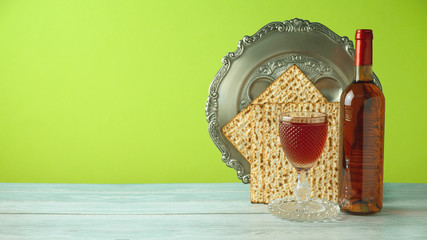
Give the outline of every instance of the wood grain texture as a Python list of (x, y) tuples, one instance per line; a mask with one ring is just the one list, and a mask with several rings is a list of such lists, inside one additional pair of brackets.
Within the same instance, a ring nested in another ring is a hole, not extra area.
[(365, 217), (342, 214), (334, 221), (318, 223), (301, 223), (284, 221), (269, 214), (265, 204), (250, 204), (249, 199), (249, 186), (240, 183), (218, 184), (144, 184), (122, 185), (60, 184), (10, 184), (2, 183), (0, 187), (0, 240), (55, 239), (110, 239), (114, 240), (155, 239), (341, 239), (427, 239), (427, 184), (385, 184), (384, 193), (384, 209), (380, 214)]

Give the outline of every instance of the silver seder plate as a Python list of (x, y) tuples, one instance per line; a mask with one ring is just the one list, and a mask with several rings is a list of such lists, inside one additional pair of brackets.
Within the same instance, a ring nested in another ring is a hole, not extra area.
[[(273, 22), (266, 25), (251, 36), (246, 36), (238, 42), (236, 51), (228, 53), (222, 60), (223, 65), (214, 78), (209, 89), (209, 96), (206, 104), (205, 111), (209, 127), (209, 135), (222, 154), (222, 160), (227, 166), (235, 169), (238, 177), (243, 183), (250, 183), (250, 165), (237, 149), (221, 134), (221, 128), (260, 94), (278, 77), (293, 64), (297, 65), (330, 102), (338, 102), (341, 92), (353, 81), (354, 71), (354, 50), (353, 43), (346, 37), (341, 37), (322, 24), (296, 18), (282, 22)], [(379, 80), (374, 73), (374, 82), (381, 88)]]

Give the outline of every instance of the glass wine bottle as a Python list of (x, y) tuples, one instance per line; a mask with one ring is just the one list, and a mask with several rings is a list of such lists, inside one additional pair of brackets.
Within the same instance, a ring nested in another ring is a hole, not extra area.
[(362, 29), (356, 31), (355, 72), (355, 79), (343, 92), (340, 99), (341, 107), (340, 119), (341, 133), (341, 153), (340, 159), (341, 169), (339, 193), (339, 203), (341, 211), (353, 214), (364, 215), (378, 213), (382, 208), (384, 139), (385, 101), (384, 96), (380, 88), (373, 83), (372, 60), (372, 41), (373, 37), (372, 30)]

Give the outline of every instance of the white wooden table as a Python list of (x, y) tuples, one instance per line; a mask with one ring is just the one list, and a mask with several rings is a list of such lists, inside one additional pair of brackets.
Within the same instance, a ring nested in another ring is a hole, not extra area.
[(427, 239), (427, 184), (384, 184), (384, 207), (382, 213), (371, 216), (353, 216), (341, 213), (335, 221), (316, 223), (307, 223), (289, 222), (269, 215), (266, 204), (250, 204), (249, 199), (249, 185), (238, 183), (212, 184), (128, 184), (124, 185), (82, 184), (22, 184), (0, 183), (0, 240), (34, 239), (47, 240), (89, 239), (116, 240), (161, 239), (313, 239)]

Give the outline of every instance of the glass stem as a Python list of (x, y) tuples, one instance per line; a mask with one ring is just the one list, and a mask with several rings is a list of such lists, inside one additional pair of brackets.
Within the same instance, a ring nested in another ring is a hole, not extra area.
[(308, 182), (308, 171), (306, 170), (302, 170), (298, 172), (298, 182), (296, 187), (294, 191), (295, 195), (296, 198), (299, 203), (303, 203), (307, 202), (310, 198), (311, 194), (311, 188)]

